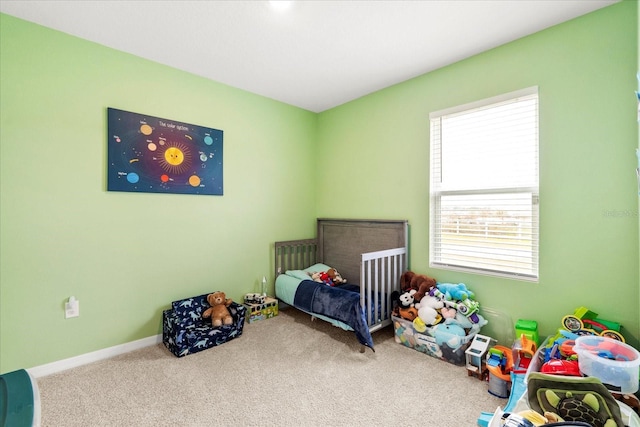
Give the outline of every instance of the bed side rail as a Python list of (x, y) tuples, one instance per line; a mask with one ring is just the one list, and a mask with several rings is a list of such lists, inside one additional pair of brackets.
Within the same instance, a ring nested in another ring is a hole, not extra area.
[(318, 250), (317, 249), (317, 239), (305, 239), (298, 240), (275, 242), (275, 273), (276, 277), (288, 270), (300, 270), (308, 267), (316, 263)]
[(362, 254), (361, 263), (361, 305), (365, 310), (369, 327), (372, 332), (392, 323), (391, 318), (392, 305), (391, 300), (391, 292), (400, 290), (400, 277), (406, 268), (406, 247), (372, 252)]

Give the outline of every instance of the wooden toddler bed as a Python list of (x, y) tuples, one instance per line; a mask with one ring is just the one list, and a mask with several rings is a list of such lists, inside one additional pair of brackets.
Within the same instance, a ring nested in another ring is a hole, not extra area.
[[(404, 220), (373, 220), (317, 219), (317, 238), (311, 239), (275, 242), (276, 297), (285, 303), (344, 329), (353, 331), (361, 344), (373, 349), (371, 333), (392, 323), (391, 318), (392, 304), (390, 299), (392, 291), (400, 290), (399, 277), (407, 269), (408, 237), (408, 222)], [(327, 271), (332, 266), (348, 281), (346, 285), (332, 286), (312, 281), (309, 272)]]

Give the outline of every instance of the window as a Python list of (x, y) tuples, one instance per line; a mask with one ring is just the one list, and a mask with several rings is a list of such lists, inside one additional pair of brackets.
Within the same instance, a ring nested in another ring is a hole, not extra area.
[(430, 242), (430, 266), (434, 267), (531, 280), (538, 280), (538, 87), (533, 87), (496, 97), (430, 114), (431, 133)]

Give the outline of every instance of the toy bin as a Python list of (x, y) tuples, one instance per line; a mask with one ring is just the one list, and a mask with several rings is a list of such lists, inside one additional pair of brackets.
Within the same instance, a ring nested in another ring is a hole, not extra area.
[(632, 347), (622, 342), (608, 337), (586, 335), (576, 338), (574, 349), (578, 355), (579, 368), (582, 374), (598, 378), (609, 390), (625, 394), (633, 394), (639, 389), (640, 353)]
[(274, 317), (278, 315), (278, 300), (270, 297), (266, 297), (264, 303), (246, 303), (244, 304), (247, 308), (249, 314), (247, 318), (248, 322), (251, 323), (262, 320)]
[(0, 375), (0, 426), (25, 427), (29, 427), (40, 426), (41, 418), (40, 396), (37, 382), (33, 376), (23, 369)]
[(411, 321), (396, 316), (392, 316), (396, 342), (405, 346), (456, 365), (464, 366), (466, 362), (465, 351), (470, 345), (478, 330), (467, 331), (456, 325), (442, 323), (431, 327), (427, 327), (424, 332), (418, 332)]

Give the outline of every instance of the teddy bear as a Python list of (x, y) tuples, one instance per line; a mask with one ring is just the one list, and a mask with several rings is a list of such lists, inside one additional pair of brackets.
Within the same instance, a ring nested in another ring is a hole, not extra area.
[(414, 296), (415, 301), (419, 303), (426, 293), (427, 295), (431, 289), (436, 287), (436, 280), (428, 276), (421, 274), (417, 274), (414, 272), (408, 270), (401, 275), (400, 282), (401, 288), (404, 292), (409, 289), (414, 289), (417, 291)]
[(207, 295), (207, 301), (211, 307), (210, 307), (203, 312), (203, 318), (211, 318), (213, 328), (223, 325), (229, 325), (233, 323), (233, 319), (227, 307), (232, 303), (231, 299), (226, 298), (225, 292), (220, 291)]

